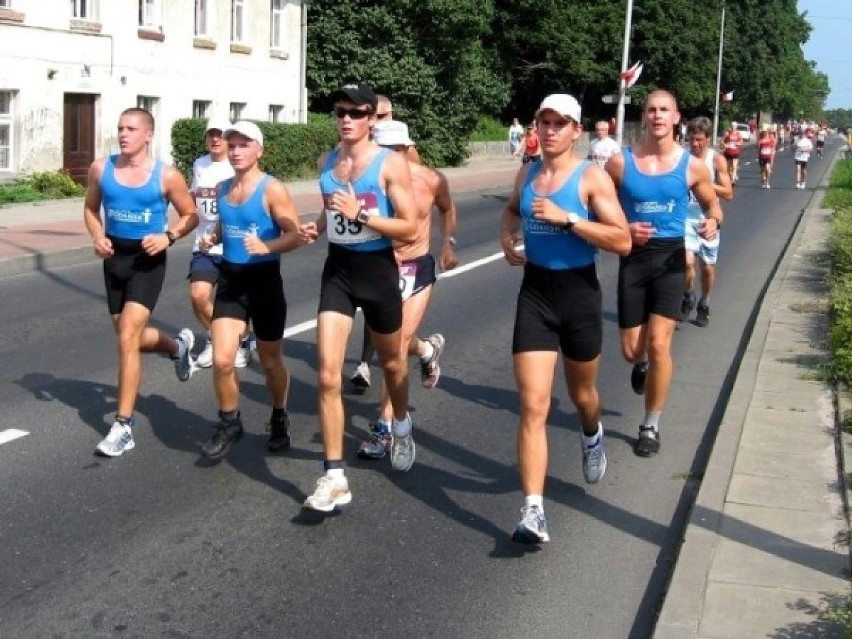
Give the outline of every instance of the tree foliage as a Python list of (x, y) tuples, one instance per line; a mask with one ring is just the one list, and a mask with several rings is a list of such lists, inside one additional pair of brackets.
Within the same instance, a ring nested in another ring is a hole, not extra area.
[[(541, 99), (550, 92), (570, 92), (582, 103), (586, 121), (615, 115), (615, 106), (602, 103), (601, 97), (618, 91), (625, 22), (626, 0), (316, 0), (309, 3), (308, 82), (312, 110), (330, 110), (330, 93), (345, 80), (356, 76), (392, 98), (398, 118), (408, 121), (422, 155), (432, 162), (453, 163), (464, 157), (464, 143), (480, 115), (529, 121)], [(725, 4), (726, 17), (721, 91), (735, 91), (734, 103), (725, 106), (725, 119), (745, 119), (757, 111), (773, 112), (780, 118), (821, 116), (823, 102), (828, 93), (828, 80), (803, 55), (802, 47), (811, 32), (806, 15), (797, 13), (796, 0), (728, 0)], [(629, 62), (644, 61), (644, 72), (638, 85), (631, 89), (634, 105), (627, 113), (635, 118), (644, 95), (653, 88), (666, 87), (678, 96), (684, 115), (712, 114), (715, 103), (722, 0), (640, 0), (634, 3)]]

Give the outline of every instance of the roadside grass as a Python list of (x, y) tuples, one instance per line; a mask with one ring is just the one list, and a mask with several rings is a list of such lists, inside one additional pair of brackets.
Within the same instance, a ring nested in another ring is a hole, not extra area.
[(11, 184), (5, 185), (0, 185), (0, 205), (77, 197), (85, 195), (85, 189), (74, 181), (67, 173), (57, 172), (39, 172), (33, 173)]
[(832, 355), (832, 372), (835, 379), (849, 384), (852, 379), (852, 160), (839, 160), (835, 166), (830, 185), (823, 202), (824, 207), (834, 209), (829, 247), (831, 258), (831, 284), (830, 301), (831, 323), (829, 338)]

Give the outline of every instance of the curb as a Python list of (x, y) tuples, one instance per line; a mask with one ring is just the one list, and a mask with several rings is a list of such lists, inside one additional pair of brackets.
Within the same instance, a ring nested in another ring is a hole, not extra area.
[(754, 318), (751, 333), (735, 375), (732, 389), (708, 457), (705, 472), (683, 534), (683, 539), (652, 636), (655, 639), (696, 639), (704, 610), (709, 575), (719, 539), (719, 531), (724, 515), (724, 507), (748, 411), (754, 392), (758, 369), (779, 293), (802, 239), (806, 221), (814, 210), (818, 210), (839, 154), (835, 158), (798, 220), (784, 251), (759, 302), (760, 306)]

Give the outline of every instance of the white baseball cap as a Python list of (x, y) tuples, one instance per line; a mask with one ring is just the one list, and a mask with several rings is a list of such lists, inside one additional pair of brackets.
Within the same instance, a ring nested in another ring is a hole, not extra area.
[(218, 130), (224, 133), (227, 129), (231, 127), (231, 123), (228, 119), (219, 117), (212, 117), (208, 119), (205, 130), (205, 133), (214, 130)]
[(263, 146), (263, 135), (260, 129), (255, 123), (245, 120), (241, 120), (227, 127), (227, 129), (223, 131), (223, 137), (227, 139), (232, 133), (238, 133), (251, 140), (255, 141), (261, 146)]
[(373, 138), (378, 145), (385, 146), (413, 146), (414, 142), (410, 139), (409, 134), (408, 127), (404, 122), (396, 120), (390, 120), (386, 121), (380, 121), (375, 124), (373, 128)]
[(575, 98), (568, 94), (551, 94), (544, 98), (535, 114), (536, 118), (544, 111), (551, 110), (566, 118), (569, 118), (577, 123), (581, 123), (581, 107)]

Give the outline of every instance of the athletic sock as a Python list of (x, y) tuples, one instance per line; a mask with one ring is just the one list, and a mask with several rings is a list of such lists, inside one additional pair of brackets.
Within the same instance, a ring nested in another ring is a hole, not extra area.
[(533, 494), (525, 496), (524, 501), (524, 505), (528, 508), (536, 506), (543, 511), (543, 495), (538, 495)]
[(434, 354), (434, 348), (429, 341), (422, 341), (425, 345), (425, 349), (424, 354), (419, 358), (425, 362), (429, 362), (432, 358)]
[(410, 416), (407, 412), (404, 419), (400, 421), (394, 417), (392, 425), (393, 429), (393, 433), (395, 436), (402, 437), (409, 435), (412, 426)]
[(592, 448), (598, 445), (601, 438), (602, 432), (602, 426), (599, 421), (597, 428), (597, 432), (591, 436), (586, 435), (584, 431), (582, 434), (582, 441), (584, 448)]
[(343, 468), (329, 468), (326, 472), (326, 477), (334, 479), (343, 479), (345, 476)]
[(643, 424), (644, 427), (651, 427), (656, 433), (658, 430), (658, 422), (662, 412), (646, 412), (645, 418)]

